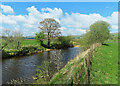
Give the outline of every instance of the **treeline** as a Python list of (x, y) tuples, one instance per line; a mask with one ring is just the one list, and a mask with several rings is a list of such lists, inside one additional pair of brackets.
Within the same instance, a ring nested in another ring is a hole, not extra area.
[(45, 49), (45, 48), (41, 46), (34, 46), (27, 44), (29, 45), (25, 46), (22, 44), (25, 39), (24, 38), (20, 32), (18, 31), (12, 31), (8, 29), (4, 29), (2, 38), (2, 42), (1, 46), (3, 46), (1, 48), (2, 52), (2, 56), (3, 60), (5, 58), (16, 56), (20, 56), (27, 55), (38, 52), (46, 50)]
[[(40, 22), (41, 27), (40, 28), (41, 32), (35, 34), (37, 35), (34, 37), (37, 42), (39, 42), (39, 46), (30, 45), (28, 44), (27, 46), (23, 46), (22, 44), (25, 39), (19, 31), (12, 31), (8, 29), (5, 29), (3, 33), (2, 40), (2, 57), (4, 58), (9, 57), (18, 56), (34, 53), (41, 51), (45, 51), (44, 50), (49, 48), (50, 49), (55, 49), (66, 48), (73, 47), (73, 45), (71, 41), (72, 38), (69, 36), (62, 36), (61, 33), (60, 29), (58, 28), (60, 28), (60, 24), (54, 19), (50, 18), (48, 18), (44, 19), (44, 20)], [(47, 41), (47, 44), (43, 42)]]

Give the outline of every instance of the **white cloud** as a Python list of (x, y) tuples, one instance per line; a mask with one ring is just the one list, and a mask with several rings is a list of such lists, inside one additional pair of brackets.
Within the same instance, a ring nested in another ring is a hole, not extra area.
[(118, 25), (112, 25), (112, 27), (110, 28), (114, 29), (118, 29)]
[(68, 28), (64, 27), (61, 27), (58, 29), (62, 30), (66, 30)]
[(6, 29), (4, 27), (0, 26), (0, 30)]
[(62, 11), (59, 7), (58, 9), (56, 8), (53, 9), (49, 8), (49, 11), (48, 9), (48, 8), (43, 8), (47, 10), (48, 10), (48, 12), (46, 12), (43, 10), (41, 10), (41, 12), (37, 10), (38, 9), (33, 6), (30, 7), (29, 6), (26, 10), (28, 11), (28, 15), (5, 15), (0, 13), (0, 18), (2, 18), (2, 22), (1, 20), (0, 23), (5, 24), (11, 26), (15, 29), (21, 29), (19, 28), (24, 29), (22, 28), (26, 29), (30, 29), (28, 30), (34, 29), (34, 31), (38, 31), (39, 28), (38, 27), (40, 26), (39, 22), (43, 20), (45, 18), (53, 18), (60, 23), (59, 17), (60, 18), (62, 14)]
[(4, 13), (10, 13), (10, 14), (14, 13), (14, 10), (10, 7), (12, 6), (2, 5), (0, 7), (1, 7)]
[[(13, 27), (15, 28), (13, 29), (22, 29), (23, 31), (23, 33), (27, 35), (27, 33), (31, 34), (35, 34), (32, 32), (36, 31), (34, 32), (38, 31), (39, 28), (38, 27), (40, 26), (39, 22), (43, 20), (45, 18), (53, 18), (61, 24), (61, 28), (60, 28), (63, 33), (66, 34), (72, 34), (77, 35), (81, 34), (86, 33), (86, 29), (88, 29), (90, 25), (94, 23), (94, 22), (99, 20), (103, 20), (111, 24), (111, 28), (115, 30), (119, 29), (118, 28), (118, 12), (114, 12), (110, 15), (112, 16), (104, 17), (99, 14), (95, 13), (87, 15), (86, 14), (74, 13), (70, 14), (66, 13), (65, 14), (63, 18), (63, 12), (61, 8), (53, 8), (55, 9), (47, 8), (42, 8), (41, 11), (39, 11), (33, 6), (32, 6), (25, 9), (29, 12), (28, 13), (27, 15), (5, 15), (0, 13), (0, 18), (2, 18), (2, 22), (1, 20), (0, 23), (9, 25)], [(28, 32), (25, 32), (26, 31)]]
[(58, 18), (62, 17), (63, 12), (61, 8), (53, 8), (55, 9), (47, 8), (42, 8), (41, 10), (43, 13), (45, 18), (46, 17)]
[(95, 21), (99, 21), (102, 20), (107, 22), (110, 23), (111, 27), (111, 29), (117, 29), (118, 27), (118, 12), (114, 12), (110, 15), (112, 16), (104, 17), (99, 14), (93, 13), (95, 14), (89, 14), (89, 15), (77, 13), (73, 13), (70, 15), (67, 13), (65, 13), (65, 16), (62, 20), (61, 18), (61, 23), (66, 26), (72, 28), (76, 29), (76, 30), (81, 32), (84, 33), (85, 33), (85, 29), (88, 29), (90, 25), (94, 23)]
[(75, 30), (82, 33), (86, 33), (86, 30), (81, 29), (77, 29)]
[(72, 13), (71, 15), (67, 14), (65, 18), (62, 19), (62, 23), (68, 26), (69, 27), (78, 28), (85, 29), (89, 28), (89, 26), (93, 23), (98, 20), (100, 20), (104, 17), (100, 16), (100, 14), (92, 14), (88, 15), (77, 13)]

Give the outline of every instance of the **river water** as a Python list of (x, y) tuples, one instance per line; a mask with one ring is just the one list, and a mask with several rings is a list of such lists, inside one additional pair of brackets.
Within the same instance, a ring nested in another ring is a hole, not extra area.
[(54, 73), (61, 69), (61, 68), (65, 66), (65, 65), (69, 60), (73, 58), (80, 52), (82, 51), (77, 48), (78, 47), (74, 47), (72, 48), (57, 50), (46, 51), (41, 53), (28, 56), (17, 57), (9, 58), (11, 59), (6, 59), (2, 61), (2, 83), (5, 84), (8, 82), (11, 82), (11, 80), (23, 80), (28, 84), (32, 83), (32, 77), (36, 75), (36, 73), (38, 73), (37, 69), (39, 69), (43, 71), (50, 69), (48, 70), (50, 71), (48, 71), (50, 75), (50, 77), (52, 77)]

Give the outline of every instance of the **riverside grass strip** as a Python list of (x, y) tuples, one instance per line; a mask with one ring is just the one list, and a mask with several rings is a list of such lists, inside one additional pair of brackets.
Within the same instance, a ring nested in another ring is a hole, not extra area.
[(95, 52), (92, 54), (94, 55), (92, 59), (92, 63), (91, 70), (90, 74), (91, 80), (90, 79), (91, 84), (117, 84), (118, 82), (118, 42), (111, 42), (110, 40), (106, 42), (106, 45), (103, 45), (97, 48)]
[[(89, 56), (90, 58), (92, 54), (90, 55), (91, 52), (94, 52), (92, 51), (96, 49), (95, 48), (99, 46), (99, 44), (95, 44), (94, 46), (91, 46), (92, 48), (88, 49), (80, 54), (76, 57), (68, 62), (67, 65), (55, 74), (48, 84), (53, 84), (51, 85), (58, 84), (88, 84), (88, 62), (89, 62), (91, 62), (87, 60), (89, 59), (88, 58)], [(90, 65), (90, 63), (89, 63), (89, 67)], [(85, 60), (86, 57), (86, 62)], [(92, 50), (90, 49), (94, 49)]]

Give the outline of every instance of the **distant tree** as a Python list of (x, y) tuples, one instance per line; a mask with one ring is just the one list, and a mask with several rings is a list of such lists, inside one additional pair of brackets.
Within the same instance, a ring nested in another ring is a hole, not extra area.
[(72, 41), (71, 43), (72, 37), (70, 36), (60, 36), (59, 38), (58, 36), (58, 41), (60, 45), (58, 45), (62, 48), (66, 48), (71, 47), (73, 46)]
[(12, 48), (13, 50), (13, 48), (18, 49), (21, 47), (22, 42), (23, 38), (21, 33), (18, 31), (12, 31), (9, 29), (5, 29), (3, 30), (2, 41), (2, 49), (6, 47)]
[(109, 32), (110, 26), (110, 24), (104, 21), (98, 21), (96, 22), (90, 26), (90, 30), (89, 35), (90, 33), (89, 37), (89, 41), (95, 43), (104, 43), (104, 41), (108, 39), (110, 35), (110, 30)]
[(61, 33), (59, 27), (60, 29), (60, 26), (59, 21), (58, 23), (55, 19), (51, 18), (48, 18), (44, 19), (44, 20), (40, 22), (41, 27), (39, 28), (43, 31), (41, 32), (45, 32), (43, 33), (47, 36), (48, 44), (47, 45), (49, 49), (50, 46), (51, 38), (59, 36), (60, 34)]
[(1, 46), (2, 50), (4, 48), (9, 44), (13, 42), (12, 31), (9, 29), (4, 29), (2, 33), (2, 48)]
[(41, 46), (43, 45), (43, 41), (45, 37), (44, 32), (38, 32), (40, 33), (36, 33), (35, 39), (40, 42)]
[(14, 48), (19, 49), (21, 48), (22, 44), (22, 43), (24, 39), (22, 35), (19, 31), (14, 31), (13, 34), (14, 47)]

